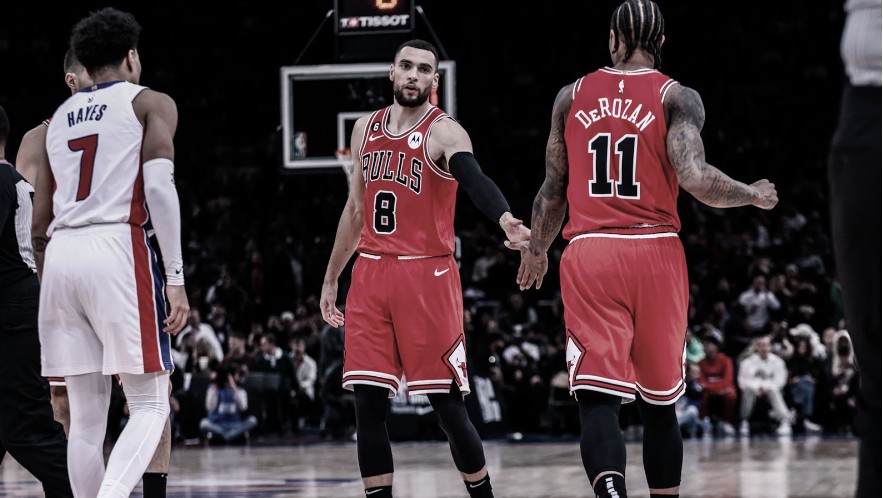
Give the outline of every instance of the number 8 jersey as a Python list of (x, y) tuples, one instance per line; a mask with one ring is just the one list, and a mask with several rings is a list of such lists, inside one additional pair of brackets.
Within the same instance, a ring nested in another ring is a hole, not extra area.
[(677, 206), (678, 185), (676, 173), (667, 156), (666, 143), (667, 128), (663, 105), (667, 90), (677, 82), (660, 72), (650, 69), (630, 71), (602, 68), (579, 79), (572, 86), (573, 103), (564, 125), (569, 167), (568, 197), (569, 221), (562, 234), (568, 240), (580, 234), (593, 232), (630, 234), (639, 233), (678, 232), (680, 228)]
[(148, 220), (143, 185), (141, 151), (143, 135), (143, 127), (134, 112), (132, 101), (145, 87), (122, 81), (113, 81), (85, 88), (72, 96), (56, 110), (47, 130), (46, 145), (50, 164), (56, 185), (53, 197), (54, 219), (47, 230), (50, 237), (55, 230), (99, 224), (122, 223), (143, 226)]
[(364, 201), (364, 223), (358, 248), (362, 253), (407, 256), (439, 256), (452, 254), (454, 250), (454, 215), (458, 182), (450, 174), (437, 166), (428, 153), (428, 143), (433, 124), (450, 116), (437, 107), (430, 107), (424, 116), (411, 128), (399, 134), (392, 134), (386, 126), (391, 106), (372, 113), (368, 122), (359, 153), (361, 170), (365, 186)]

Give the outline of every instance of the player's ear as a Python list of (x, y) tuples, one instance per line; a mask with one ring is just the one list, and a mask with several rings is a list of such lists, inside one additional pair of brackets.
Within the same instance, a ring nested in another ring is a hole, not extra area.
[(437, 88), (439, 83), (439, 79), (440, 77), (438, 73), (435, 73), (431, 87), (433, 88)]
[(664, 43), (665, 41), (665, 35), (663, 34), (660, 42), (660, 46), (661, 48)]
[(391, 64), (390, 68), (389, 77), (390, 81), (395, 81), (394, 78), (394, 74), (395, 64)]

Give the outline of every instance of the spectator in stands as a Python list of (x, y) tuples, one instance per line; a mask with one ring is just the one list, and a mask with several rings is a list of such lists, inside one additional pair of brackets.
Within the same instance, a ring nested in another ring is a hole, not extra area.
[(246, 349), (246, 338), (243, 334), (234, 332), (230, 336), (228, 340), (228, 351), (224, 358), (222, 363), (227, 366), (235, 366), (242, 370), (247, 371), (251, 369), (254, 361), (254, 355)]
[(209, 314), (207, 316), (207, 321), (214, 331), (219, 340), (222, 345), (226, 345), (229, 338), (233, 330), (226, 308), (221, 303), (215, 303), (211, 305)]
[(796, 343), (794, 353), (787, 362), (789, 374), (788, 392), (796, 413), (796, 425), (808, 432), (819, 432), (822, 427), (812, 421), (815, 398), (815, 387), (821, 375), (821, 366), (819, 362), (813, 355), (812, 347), (809, 338), (805, 336), (799, 336), (795, 339)]
[(523, 294), (519, 291), (513, 291), (509, 293), (506, 303), (502, 306), (498, 312), (497, 319), (500, 325), (506, 332), (518, 335), (523, 331), (535, 325), (538, 320), (538, 316), (534, 307), (525, 303)]
[(825, 396), (827, 416), (823, 423), (826, 432), (840, 434), (847, 432), (855, 433), (855, 420), (858, 386), (858, 379), (851, 339), (846, 330), (841, 330), (836, 332), (834, 339), (834, 350), (826, 362), (824, 371), (823, 390)]
[(180, 349), (182, 344), (187, 336), (193, 334), (195, 344), (202, 340), (206, 341), (210, 347), (211, 357), (218, 362), (222, 361), (224, 357), (224, 353), (222, 345), (212, 326), (202, 321), (199, 309), (191, 309), (189, 315), (187, 324), (183, 330), (177, 335), (177, 340), (176, 344)]
[(188, 373), (200, 375), (211, 375), (220, 363), (216, 358), (212, 342), (207, 337), (198, 337), (186, 361), (184, 370)]
[(297, 386), (296, 378), (293, 364), (290, 357), (284, 353), (282, 349), (276, 345), (276, 336), (271, 333), (265, 333), (261, 339), (261, 352), (257, 356), (253, 365), (253, 371), (269, 374), (267, 378), (272, 380), (262, 388), (263, 404), (266, 411), (265, 429), (269, 432), (276, 432), (282, 435), (286, 431), (291, 398), (295, 395)]
[(735, 430), (732, 424), (734, 419), (737, 399), (737, 393), (734, 381), (733, 361), (724, 353), (720, 351), (724, 338), (720, 331), (713, 329), (704, 336), (703, 343), (705, 350), (705, 358), (700, 361), (698, 365), (700, 370), (699, 381), (702, 388), (702, 399), (700, 409), (700, 414), (706, 427), (710, 427), (711, 423), (712, 409), (720, 406), (719, 425), (720, 431), (726, 435), (735, 435)]
[(254, 415), (243, 416), (248, 409), (248, 396), (246, 390), (238, 385), (240, 375), (238, 370), (224, 367), (218, 370), (215, 380), (209, 387), (206, 393), (205, 404), (207, 416), (200, 421), (199, 428), (207, 444), (215, 435), (227, 442), (233, 441), (243, 435), (248, 441), (248, 432), (255, 428), (258, 422)]
[(741, 421), (740, 434), (747, 437), (750, 433), (750, 419), (753, 413), (758, 398), (765, 398), (771, 406), (775, 418), (779, 423), (776, 434), (782, 436), (790, 436), (792, 432), (791, 423), (791, 417), (782, 392), (788, 377), (788, 371), (784, 360), (772, 353), (772, 346), (770, 336), (764, 335), (754, 340), (754, 352), (739, 363), (738, 384), (742, 394), (740, 414)]
[(292, 430), (299, 430), (310, 417), (314, 411), (316, 399), (315, 385), (317, 378), (317, 365), (315, 360), (306, 353), (306, 341), (304, 337), (294, 336), (290, 342), (291, 350), (289, 354), (294, 367), (297, 380), (295, 394), (292, 400)]
[(752, 286), (740, 295), (738, 301), (745, 311), (746, 317), (746, 327), (750, 335), (755, 337), (764, 333), (766, 329), (770, 316), (770, 312), (780, 308), (780, 303), (773, 293), (767, 289), (766, 277), (759, 275), (754, 278)]
[[(686, 349), (686, 359), (688, 364), (698, 364), (698, 362), (705, 358), (705, 354), (704, 347), (701, 340), (694, 333), (693, 329), (688, 328), (686, 332), (685, 351)], [(697, 327), (697, 330), (703, 330), (703, 327)]]
[(705, 436), (710, 435), (708, 428), (710, 424), (702, 424), (702, 419), (700, 413), (703, 397), (703, 388), (700, 381), (701, 375), (701, 371), (698, 364), (689, 362), (687, 364), (685, 383), (686, 388), (683, 396), (678, 399), (675, 406), (678, 423), (683, 436), (691, 438), (696, 437), (698, 427), (703, 427)]
[(772, 348), (772, 352), (787, 362), (791, 358), (794, 353), (794, 349), (793, 340), (789, 332), (786, 322), (778, 321), (772, 321), (769, 326)]

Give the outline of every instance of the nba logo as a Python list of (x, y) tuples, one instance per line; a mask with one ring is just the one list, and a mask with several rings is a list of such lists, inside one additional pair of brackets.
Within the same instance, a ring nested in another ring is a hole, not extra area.
[(306, 132), (299, 131), (293, 133), (293, 154), (295, 158), (305, 158), (307, 154), (307, 137)]

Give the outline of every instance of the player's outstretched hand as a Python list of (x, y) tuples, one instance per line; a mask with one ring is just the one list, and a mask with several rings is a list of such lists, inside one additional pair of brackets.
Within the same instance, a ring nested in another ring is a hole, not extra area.
[(166, 325), (163, 330), (164, 332), (175, 335), (182, 330), (188, 318), (190, 309), (188, 299), (184, 285), (167, 285), (165, 289), (170, 308), (169, 316), (163, 321)]
[(547, 253), (544, 251), (537, 254), (530, 250), (528, 243), (524, 243), (519, 249), (521, 253), (521, 261), (518, 272), (517, 280), (520, 290), (525, 290), (531, 287), (535, 283), (535, 288), (540, 289), (544, 276), (548, 269), (548, 260)]
[[(506, 235), (509, 243), (518, 243), (528, 241), (530, 238), (530, 230), (523, 225), (523, 221), (514, 217), (510, 212), (507, 212), (500, 218), (499, 223)], [(506, 246), (511, 248), (507, 242)]]
[(323, 319), (329, 324), (338, 328), (344, 326), (344, 315), (336, 306), (336, 302), (338, 287), (337, 282), (329, 283), (327, 282), (323, 284), (321, 293), (320, 306)]
[(765, 179), (763, 179), (751, 184), (751, 187), (755, 188), (758, 192), (758, 198), (752, 204), (761, 209), (769, 210), (776, 206), (778, 199), (777, 192), (774, 184)]

